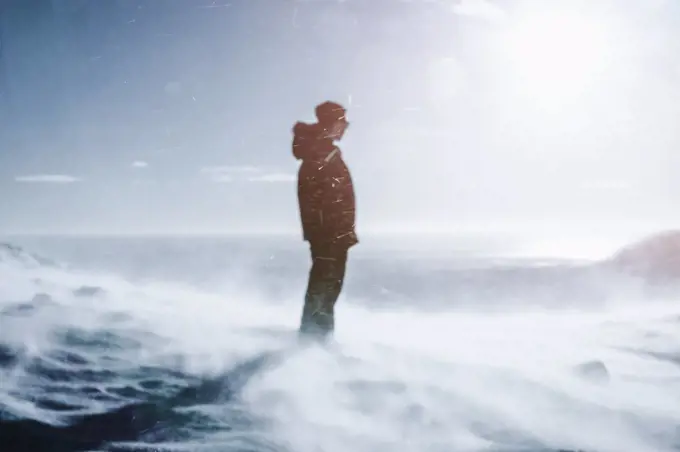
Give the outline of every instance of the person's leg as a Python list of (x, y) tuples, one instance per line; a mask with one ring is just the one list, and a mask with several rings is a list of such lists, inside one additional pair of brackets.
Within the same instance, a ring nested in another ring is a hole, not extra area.
[(317, 290), (319, 285), (321, 267), (317, 262), (315, 249), (310, 247), (312, 263), (309, 273), (307, 289), (306, 291), (300, 329), (300, 333), (310, 333), (312, 329), (313, 325), (312, 321), (313, 313), (319, 303)]
[(344, 281), (347, 257), (347, 250), (339, 249), (312, 247), (312, 262), (300, 329), (300, 333), (308, 333), (325, 336), (333, 332), (334, 328), (334, 307), (340, 294)]

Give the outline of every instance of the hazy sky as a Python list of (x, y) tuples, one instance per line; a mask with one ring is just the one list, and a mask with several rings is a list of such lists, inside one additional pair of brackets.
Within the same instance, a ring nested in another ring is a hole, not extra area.
[(298, 164), (290, 154), (291, 128), (296, 120), (312, 120), (314, 105), (329, 98), (347, 105), (351, 127), (342, 148), (356, 183), (359, 230), (498, 228), (546, 224), (567, 226), (627, 222), (658, 224), (662, 228), (680, 222), (678, 169), (680, 141), (680, 3), (673, 0), (438, 0), (298, 0), (6, 0), (1, 19), (0, 98), (0, 232), (164, 232), (295, 231), (299, 226), (294, 178)]

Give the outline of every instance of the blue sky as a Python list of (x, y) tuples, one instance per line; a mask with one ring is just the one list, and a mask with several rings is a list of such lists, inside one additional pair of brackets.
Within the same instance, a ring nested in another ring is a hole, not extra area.
[(670, 1), (599, 0), (587, 1), (488, 0), (413, 1), (135, 0), (11, 0), (1, 15), (2, 39), (0, 118), (0, 232), (145, 233), (272, 231), (294, 231), (299, 227), (294, 182), (297, 164), (290, 154), (291, 126), (298, 120), (311, 120), (314, 104), (330, 98), (348, 105), (352, 126), (342, 147), (356, 181), (359, 231), (523, 227), (528, 224), (587, 224), (651, 222), (661, 227), (677, 223), (677, 177), (680, 107), (680, 6)]

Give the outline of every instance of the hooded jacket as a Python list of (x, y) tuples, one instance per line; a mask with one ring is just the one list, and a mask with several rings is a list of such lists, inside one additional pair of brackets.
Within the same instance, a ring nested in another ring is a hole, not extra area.
[(337, 245), (346, 249), (358, 243), (355, 228), (356, 211), (354, 190), (350, 173), (344, 161), (340, 150), (326, 134), (324, 129), (319, 124), (309, 124), (298, 122), (293, 129), (294, 136), (292, 148), (294, 156), (302, 162), (298, 174), (298, 197), (304, 240), (308, 241), (312, 247), (319, 246)]

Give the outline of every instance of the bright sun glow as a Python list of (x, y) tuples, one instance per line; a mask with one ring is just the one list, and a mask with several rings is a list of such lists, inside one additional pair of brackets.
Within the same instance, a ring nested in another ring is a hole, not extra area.
[(543, 101), (557, 102), (582, 93), (595, 80), (606, 66), (610, 49), (609, 36), (604, 24), (594, 19), (573, 13), (545, 11), (526, 15), (514, 25), (504, 37), (504, 53), (510, 60), (513, 70), (536, 96)]

